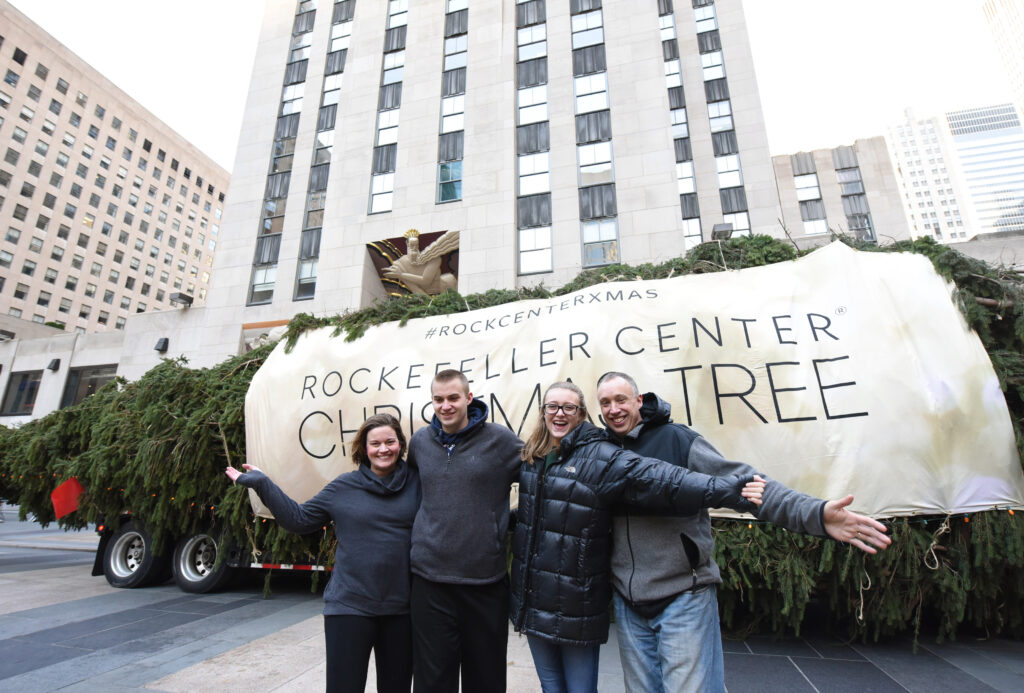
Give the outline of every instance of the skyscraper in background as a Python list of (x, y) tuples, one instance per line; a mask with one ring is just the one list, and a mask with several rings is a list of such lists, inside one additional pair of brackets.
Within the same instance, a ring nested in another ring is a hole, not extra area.
[(205, 303), (229, 177), (228, 173), (6, 2), (0, 0), (0, 71), (5, 74), (0, 93), (0, 227), (0, 313), (40, 323), (55, 323), (74, 333), (124, 329), (128, 315), (171, 307), (173, 294), (186, 295), (198, 305)]
[(1014, 101), (1018, 108), (1024, 108), (1024, 0), (985, 0), (982, 10), (993, 36), (995, 48), (1004, 66), (1013, 94)]
[(1024, 231), (1024, 130), (1018, 108), (1012, 103), (953, 111), (940, 116), (918, 116), (909, 108), (903, 123), (890, 129), (889, 143), (900, 181), (908, 219), (914, 237), (930, 236), (941, 242), (960, 242), (982, 235)]
[(888, 140), (898, 179), (911, 234), (914, 238), (927, 236), (944, 243), (954, 243), (966, 240), (979, 232), (979, 226), (976, 220), (946, 118), (932, 115), (920, 116), (911, 109), (906, 109), (903, 123), (890, 128)]
[(1021, 124), (1020, 111), (1010, 103), (987, 107), (975, 108), (949, 112), (945, 116), (978, 224), (977, 233), (992, 233), (1024, 231), (1024, 129)]
[(672, 258), (710, 236), (714, 224), (730, 224), (734, 233), (782, 234), (778, 200), (740, 0), (527, 1), (426, 0), (268, 2), (226, 213), (210, 306), (246, 323), (287, 319), (297, 311), (334, 312), (362, 307), (387, 294), (371, 262), (367, 245), (401, 238), (412, 228), (423, 234), (459, 230), (458, 287), (464, 293), (537, 284), (560, 285), (585, 268), (616, 262), (638, 263)]

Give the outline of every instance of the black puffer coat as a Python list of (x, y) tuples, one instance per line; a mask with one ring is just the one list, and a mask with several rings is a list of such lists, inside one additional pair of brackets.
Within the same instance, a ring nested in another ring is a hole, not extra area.
[(515, 629), (563, 645), (592, 645), (606, 642), (609, 628), (610, 578), (611, 507), (620, 502), (684, 513), (693, 513), (704, 507), (728, 507), (745, 511), (754, 507), (739, 494), (744, 483), (753, 477), (713, 477), (650, 458), (644, 458), (606, 441), (603, 431), (584, 421), (562, 440), (556, 461), (546, 469), (543, 457), (522, 465), (520, 474), (518, 522), (514, 531), (510, 613)]

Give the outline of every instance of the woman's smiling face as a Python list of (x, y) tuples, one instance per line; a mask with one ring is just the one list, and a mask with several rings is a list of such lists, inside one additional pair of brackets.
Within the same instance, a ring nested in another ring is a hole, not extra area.
[(577, 394), (571, 390), (556, 388), (548, 391), (543, 405), (545, 425), (553, 439), (558, 442), (581, 422), (582, 418), (581, 403)]

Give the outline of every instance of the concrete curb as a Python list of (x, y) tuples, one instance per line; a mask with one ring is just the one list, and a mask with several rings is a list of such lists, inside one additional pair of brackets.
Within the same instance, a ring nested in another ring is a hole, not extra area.
[(26, 542), (14, 542), (0, 541), (0, 547), (5, 548), (35, 549), (46, 550), (74, 551), (95, 553), (98, 543), (91, 546), (63, 544), (49, 544)]

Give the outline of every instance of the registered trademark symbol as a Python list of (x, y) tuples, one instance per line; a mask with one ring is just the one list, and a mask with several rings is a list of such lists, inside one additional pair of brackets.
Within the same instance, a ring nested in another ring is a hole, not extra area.
[(838, 315), (843, 315), (847, 312), (847, 308), (844, 306), (840, 306), (836, 308), (835, 313)]

